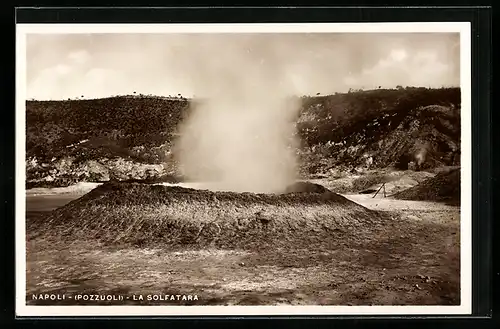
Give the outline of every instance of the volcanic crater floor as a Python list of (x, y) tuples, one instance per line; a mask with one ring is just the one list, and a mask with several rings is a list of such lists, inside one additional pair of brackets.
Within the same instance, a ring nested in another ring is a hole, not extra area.
[[(108, 183), (53, 211), (42, 213), (30, 213), (27, 220), (27, 277), (26, 298), (29, 305), (328, 305), (460, 305), (460, 208), (436, 203), (412, 201), (413, 208), (397, 206), (403, 200), (379, 199), (375, 208), (370, 204), (363, 206), (362, 198), (347, 198), (326, 190), (297, 191), (280, 195), (263, 195), (247, 193), (216, 192), (133, 183)], [(73, 296), (80, 294), (101, 295), (107, 294), (125, 296), (121, 301), (76, 300), (72, 297), (61, 300), (40, 300), (32, 297), (41, 294), (55, 294)], [(151, 295), (197, 295), (196, 300), (149, 300)]]

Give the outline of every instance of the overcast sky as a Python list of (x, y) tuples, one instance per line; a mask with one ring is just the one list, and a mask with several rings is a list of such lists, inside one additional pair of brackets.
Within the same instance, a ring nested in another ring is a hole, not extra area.
[(27, 37), (27, 98), (43, 99), (94, 98), (136, 93), (168, 96), (180, 93), (188, 97), (214, 94), (213, 82), (216, 77), (219, 92), (241, 83), (247, 88), (265, 78), (268, 85), (270, 79), (292, 94), (302, 95), (307, 94), (343, 92), (351, 88), (375, 88), (379, 86), (392, 88), (398, 85), (431, 87), (460, 86), (459, 33), (405, 34), (361, 34), (318, 33), (314, 34), (99, 34), (38, 35), (30, 33)]

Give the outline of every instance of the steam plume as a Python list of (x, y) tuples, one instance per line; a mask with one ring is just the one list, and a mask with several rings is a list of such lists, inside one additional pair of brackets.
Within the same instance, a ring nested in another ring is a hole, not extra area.
[(272, 44), (261, 44), (257, 48), (254, 39), (243, 37), (236, 42), (219, 44), (217, 48), (217, 54), (209, 55), (213, 47), (213, 41), (207, 52), (208, 56), (198, 62), (194, 58), (194, 64), (198, 66), (198, 74), (194, 79), (196, 87), (194, 94), (203, 98), (192, 104), (190, 115), (180, 127), (180, 139), (178, 143), (179, 159), (185, 175), (192, 180), (208, 182), (207, 188), (243, 192), (270, 193), (281, 192), (295, 179), (296, 163), (295, 154), (294, 121), (299, 105), (299, 100), (293, 97), (293, 84), (287, 73), (286, 63), (280, 61)]
[(418, 143), (417, 150), (415, 154), (415, 159), (418, 166), (421, 166), (426, 160), (427, 155), (429, 147), (429, 144), (427, 143)]

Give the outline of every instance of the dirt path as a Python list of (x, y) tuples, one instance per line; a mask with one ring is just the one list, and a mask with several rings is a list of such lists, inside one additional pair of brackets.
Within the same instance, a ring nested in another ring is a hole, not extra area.
[(425, 221), (436, 224), (448, 225), (459, 231), (460, 219), (460, 207), (447, 205), (442, 203), (421, 201), (410, 201), (393, 199), (388, 197), (387, 198), (377, 196), (374, 199), (372, 195), (354, 194), (342, 195), (350, 200), (362, 205), (367, 208), (374, 210), (388, 212), (415, 221)]
[(343, 196), (370, 209), (385, 211), (401, 210), (426, 211), (456, 211), (457, 207), (434, 202), (398, 200), (388, 197), (384, 198), (381, 194), (373, 198), (373, 194), (343, 194)]

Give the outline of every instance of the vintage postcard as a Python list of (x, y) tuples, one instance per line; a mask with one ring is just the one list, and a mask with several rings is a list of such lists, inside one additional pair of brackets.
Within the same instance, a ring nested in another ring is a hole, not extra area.
[(469, 23), (451, 23), (250, 24), (40, 24), (17, 24), (16, 94), (16, 312), (18, 316), (131, 315), (266, 315), (471, 314), (471, 47)]

